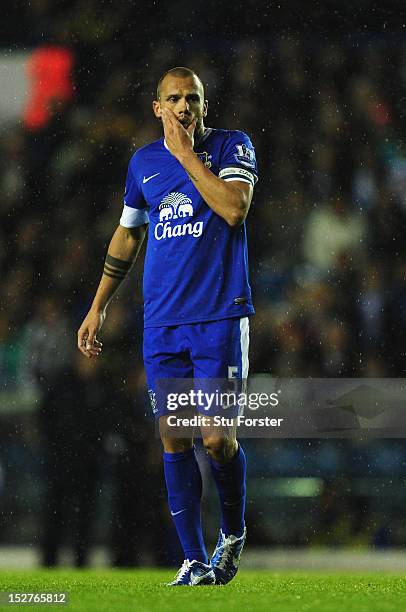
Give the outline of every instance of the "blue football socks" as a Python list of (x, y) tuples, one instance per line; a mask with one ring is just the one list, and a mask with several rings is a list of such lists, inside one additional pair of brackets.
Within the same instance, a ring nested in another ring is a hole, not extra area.
[(243, 534), (244, 528), (244, 519), (246, 495), (246, 460), (244, 452), (241, 446), (239, 445), (237, 452), (229, 461), (224, 464), (220, 464), (216, 462), (209, 456), (212, 473), (216, 484), (219, 495), (222, 519), (221, 528), (225, 536), (232, 535), (239, 537)]
[(202, 479), (194, 448), (184, 452), (170, 453), (164, 452), (164, 470), (168, 495), (169, 508), (184, 552), (184, 559), (200, 561), (207, 564), (208, 560), (203, 538), (201, 522), (201, 511)]

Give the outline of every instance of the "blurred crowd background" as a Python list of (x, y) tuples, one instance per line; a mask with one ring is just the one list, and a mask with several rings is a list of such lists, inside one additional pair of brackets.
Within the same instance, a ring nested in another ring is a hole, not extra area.
[[(1, 44), (3, 60), (22, 53), (28, 90), (19, 118), (0, 122), (0, 271), (0, 544), (22, 543), (40, 547), (42, 564), (55, 565), (61, 545), (72, 545), (76, 565), (86, 565), (91, 543), (108, 544), (113, 564), (171, 563), (178, 553), (166, 507), (160, 444), (154, 434), (142, 364), (142, 256), (111, 306), (103, 329), (104, 357), (90, 363), (75, 350), (76, 331), (88, 309), (100, 277), (107, 244), (120, 217), (127, 164), (134, 150), (162, 135), (150, 108), (158, 78), (170, 67), (186, 64), (201, 76), (210, 105), (207, 126), (247, 131), (256, 147), (260, 176), (248, 220), (251, 278), (257, 315), (251, 321), (250, 372), (291, 377), (403, 377), (405, 372), (406, 286), (406, 36), (384, 32), (354, 36), (329, 30), (303, 34), (293, 28), (265, 30), (267, 3), (247, 3), (247, 22), (224, 11), (224, 30), (209, 19), (215, 4), (208, 2), (199, 29), (186, 2), (155, 3), (154, 10), (131, 3), (37, 0), (30, 3), (7, 3), (7, 18)], [(406, 443), (397, 440), (247, 440), (244, 444), (249, 460), (250, 494), (247, 520), (253, 545), (406, 546), (404, 477), (406, 473)], [(216, 502), (209, 491), (205, 500), (215, 536)], [(244, 27), (255, 33), (244, 37)]]

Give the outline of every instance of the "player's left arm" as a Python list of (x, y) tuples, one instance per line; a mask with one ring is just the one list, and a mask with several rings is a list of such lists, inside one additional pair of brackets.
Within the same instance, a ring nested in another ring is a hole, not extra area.
[(203, 164), (193, 150), (193, 134), (195, 127), (195, 122), (186, 130), (179, 122), (170, 110), (163, 109), (162, 117), (165, 135), (165, 140), (170, 151), (182, 165), (205, 201), (212, 210), (222, 217), (230, 226), (234, 227), (243, 223), (247, 215), (253, 195), (253, 185), (242, 181), (234, 180), (227, 182), (216, 176)]

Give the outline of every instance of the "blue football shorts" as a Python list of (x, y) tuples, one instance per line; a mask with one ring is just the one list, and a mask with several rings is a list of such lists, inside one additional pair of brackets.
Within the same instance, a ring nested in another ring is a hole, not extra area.
[[(233, 318), (207, 322), (150, 328), (144, 329), (143, 354), (149, 395), (153, 412), (156, 418), (173, 413), (168, 408), (167, 403), (161, 399), (161, 394), (157, 392), (158, 381), (165, 379), (246, 379), (248, 375), (249, 317)], [(206, 405), (204, 410), (197, 407), (195, 411), (207, 415), (212, 416)]]

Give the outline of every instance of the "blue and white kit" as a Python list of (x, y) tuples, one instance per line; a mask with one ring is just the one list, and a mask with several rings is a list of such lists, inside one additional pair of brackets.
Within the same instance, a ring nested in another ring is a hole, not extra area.
[[(144, 305), (144, 359), (150, 396), (154, 395), (155, 381), (159, 378), (226, 378), (230, 376), (246, 377), (248, 373), (248, 316), (254, 314), (248, 275), (247, 237), (245, 223), (233, 228), (207, 205), (178, 160), (170, 153), (163, 138), (137, 150), (129, 162), (121, 225), (130, 228), (149, 223), (149, 229), (143, 281)], [(254, 148), (248, 136), (240, 131), (206, 128), (204, 134), (194, 145), (194, 151), (211, 172), (226, 181), (243, 181), (254, 186), (257, 181), (257, 168)], [(155, 407), (156, 416), (163, 414), (159, 407)]]

